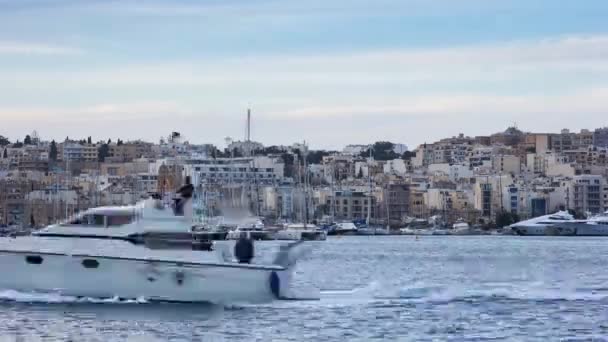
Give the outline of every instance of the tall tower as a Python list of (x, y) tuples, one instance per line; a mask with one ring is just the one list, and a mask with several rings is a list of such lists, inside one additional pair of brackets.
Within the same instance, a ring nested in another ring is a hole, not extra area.
[(246, 141), (249, 143), (251, 140), (251, 111), (249, 108), (247, 111), (247, 132)]

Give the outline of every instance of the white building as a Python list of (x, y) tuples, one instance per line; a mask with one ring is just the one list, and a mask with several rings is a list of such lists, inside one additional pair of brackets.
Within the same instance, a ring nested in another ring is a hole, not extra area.
[(346, 154), (356, 156), (354, 155), (359, 155), (363, 152), (369, 149), (369, 145), (348, 145), (343, 149), (343, 153)]
[(184, 174), (192, 177), (192, 181), (195, 186), (207, 183), (234, 184), (256, 183), (259, 184), (275, 184), (282, 180), (284, 176), (284, 165), (282, 159), (259, 156), (260, 157), (242, 158), (236, 158), (232, 159), (228, 158), (216, 159), (188, 160), (184, 167)]
[(428, 169), (431, 174), (435, 173), (440, 172), (448, 176), (449, 180), (455, 182), (460, 179), (473, 177), (474, 173), (467, 165), (461, 164), (450, 164), (445, 163), (441, 164), (429, 164)]
[(136, 177), (136, 189), (139, 194), (145, 194), (156, 193), (158, 190), (158, 175), (150, 173), (139, 173)]
[(395, 160), (390, 160), (385, 162), (383, 166), (383, 171), (385, 174), (398, 175), (405, 175), (407, 172), (407, 166), (404, 160), (400, 159), (393, 159)]

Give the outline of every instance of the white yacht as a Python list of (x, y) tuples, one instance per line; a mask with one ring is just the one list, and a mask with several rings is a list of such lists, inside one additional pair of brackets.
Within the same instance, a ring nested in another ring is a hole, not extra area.
[(305, 224), (301, 223), (299, 224), (289, 224), (285, 226), (283, 230), (278, 230), (275, 235), (275, 239), (280, 240), (310, 241), (322, 241), (326, 240), (327, 236), (326, 232), (320, 229), (316, 225), (310, 224)]
[(548, 228), (565, 222), (576, 222), (572, 215), (565, 211), (560, 211), (550, 215), (546, 215), (518, 222), (509, 226), (517, 235), (532, 236), (541, 236), (548, 235)]
[(473, 233), (469, 224), (462, 219), (458, 219), (452, 226), (452, 230), (450, 231), (450, 235), (470, 235)]
[(88, 210), (63, 223), (47, 227), (31, 236), (10, 238), (0, 238), (0, 273), (11, 276), (0, 277), (0, 288), (22, 291), (47, 292), (59, 293), (64, 295), (101, 298), (111, 297), (128, 298), (142, 298), (163, 301), (228, 303), (241, 302), (263, 302), (278, 298), (288, 298), (292, 266), (296, 260), (294, 244), (284, 249), (275, 256), (273, 264), (264, 265), (234, 261), (224, 253), (210, 249), (212, 242), (202, 246), (188, 237), (191, 231), (191, 218), (187, 215), (191, 207), (191, 200), (185, 191), (172, 208), (162, 207), (159, 200), (149, 199), (135, 206), (96, 208)]
[(352, 222), (339, 222), (331, 226), (328, 235), (353, 235), (357, 234), (358, 230), (357, 226)]
[(242, 235), (249, 239), (256, 240), (273, 240), (272, 232), (265, 230), (264, 224), (259, 220), (252, 223), (239, 225), (236, 229), (230, 231), (227, 236), (227, 240), (238, 240)]
[(570, 222), (559, 223), (554, 225), (550, 230), (552, 235), (569, 236), (608, 236), (608, 211), (606, 212), (592, 217), (587, 220), (577, 220)]

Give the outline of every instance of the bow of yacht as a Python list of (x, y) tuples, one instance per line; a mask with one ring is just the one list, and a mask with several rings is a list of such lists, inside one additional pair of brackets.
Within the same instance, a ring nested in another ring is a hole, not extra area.
[[(213, 250), (211, 241), (202, 246), (193, 238), (189, 213), (191, 209), (191, 198), (187, 192), (183, 192), (173, 207), (162, 206), (159, 200), (150, 199), (134, 206), (93, 208), (62, 223), (50, 226), (35, 233), (31, 236), (8, 238), (0, 238), (0, 272), (6, 276), (0, 277), (0, 288), (23, 291), (52, 292), (73, 296), (95, 297), (146, 298), (147, 300), (226, 303), (243, 302), (260, 302), (290, 297), (289, 289), (292, 267), (297, 259), (291, 246), (282, 249), (275, 257), (275, 262), (263, 265), (237, 262), (220, 250)], [(169, 240), (172, 244), (157, 243)]]

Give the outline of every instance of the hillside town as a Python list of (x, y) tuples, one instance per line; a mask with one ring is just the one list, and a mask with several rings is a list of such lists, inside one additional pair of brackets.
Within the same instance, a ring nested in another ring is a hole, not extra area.
[(296, 143), (290, 146), (265, 146), (246, 137), (241, 141), (226, 140), (226, 146), (192, 144), (176, 131), (154, 143), (137, 140), (92, 141), (91, 137), (66, 138), (61, 141), (43, 139), (35, 132), (16, 142), (0, 136), (0, 225), (38, 228), (61, 221), (91, 207), (129, 205), (155, 194), (168, 196), (188, 178), (196, 189), (198, 219), (225, 215), (226, 207), (246, 208), (249, 213), (268, 222), (290, 222), (361, 221), (397, 230), (415, 219), (437, 218), (448, 226), (460, 221), (487, 229), (504, 226), (520, 220), (566, 210), (580, 218), (608, 211), (608, 127), (571, 133), (567, 128), (557, 133), (530, 133), (511, 126), (504, 131), (486, 136), (469, 137), (463, 134), (423, 144), (411, 151), (403, 144), (381, 142), (365, 145), (347, 145), (340, 151), (311, 150), (306, 143)]

